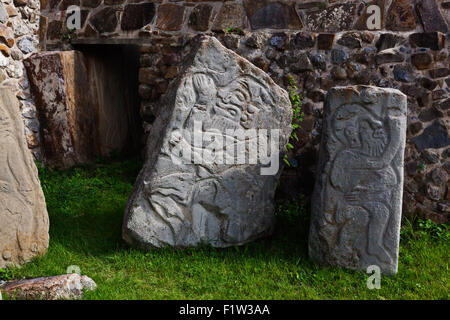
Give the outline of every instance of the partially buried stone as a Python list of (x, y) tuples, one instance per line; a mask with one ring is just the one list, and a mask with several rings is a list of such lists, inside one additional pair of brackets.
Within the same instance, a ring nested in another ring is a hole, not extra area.
[(45, 201), (39, 180), (36, 167), (26, 143), (22, 118), (19, 112), (19, 102), (11, 90), (7, 88), (0, 88), (0, 185), (1, 189), (0, 196), (0, 268), (12, 265), (18, 265), (28, 261), (37, 255), (46, 253), (49, 237), (48, 233), (49, 223)]
[(309, 243), (309, 255), (321, 263), (365, 271), (368, 266), (377, 265), (384, 274), (393, 274), (397, 272), (400, 224), (402, 207), (403, 173), (403, 163), (406, 134), (406, 124), (407, 100), (405, 95), (398, 90), (373, 87), (358, 86), (354, 87), (335, 87), (328, 92), (324, 109), (324, 126), (315, 187), (312, 202), (312, 213)]
[(75, 273), (56, 276), (22, 280), (9, 282), (0, 287), (1, 291), (16, 299), (37, 300), (35, 299), (56, 300), (78, 299), (83, 297), (83, 290), (88, 291), (95, 290), (97, 287), (96, 283), (90, 278), (86, 276), (81, 276)]
[[(221, 45), (217, 39), (205, 36), (196, 38), (191, 56), (184, 65), (181, 73), (168, 90), (159, 115), (153, 126), (148, 139), (146, 162), (138, 177), (126, 209), (123, 228), (123, 237), (129, 243), (146, 248), (172, 246), (185, 247), (207, 244), (217, 247), (225, 247), (243, 244), (271, 233), (274, 225), (274, 194), (280, 172), (278, 150), (283, 150), (289, 138), (292, 113), (288, 94), (273, 82), (266, 73)], [(270, 143), (271, 158), (267, 158), (267, 147)]]

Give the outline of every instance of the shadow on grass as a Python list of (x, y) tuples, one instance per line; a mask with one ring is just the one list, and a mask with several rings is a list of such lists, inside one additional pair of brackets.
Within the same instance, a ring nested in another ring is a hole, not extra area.
[[(103, 160), (92, 166), (86, 166), (63, 171), (51, 171), (41, 168), (40, 175), (46, 197), (50, 219), (50, 249), (54, 246), (62, 247), (68, 252), (99, 257), (122, 251), (133, 250), (142, 251), (137, 248), (131, 248), (122, 240), (121, 233), (122, 223), (125, 207), (134, 182), (142, 163), (140, 159), (133, 159), (127, 161), (108, 163)], [(168, 251), (173, 254), (188, 255), (194, 252), (219, 256), (235, 256), (245, 253), (246, 258), (269, 257), (285, 260), (290, 260), (307, 256), (307, 235), (309, 223), (309, 211), (305, 209), (305, 202), (300, 198), (296, 203), (284, 203), (278, 206), (277, 215), (277, 222), (273, 235), (243, 246), (223, 249), (216, 249), (208, 247), (203, 247), (187, 249), (174, 249), (170, 248), (153, 250), (163, 254)]]

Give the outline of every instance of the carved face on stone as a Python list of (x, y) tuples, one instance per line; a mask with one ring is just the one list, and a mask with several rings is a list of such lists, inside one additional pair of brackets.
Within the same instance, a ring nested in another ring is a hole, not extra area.
[(361, 147), (361, 152), (367, 156), (376, 157), (381, 156), (384, 152), (387, 141), (387, 137), (383, 124), (379, 121), (374, 120), (370, 118), (365, 118), (360, 121), (360, 127)]
[(388, 135), (382, 122), (378, 120), (365, 109), (359, 105), (355, 104), (347, 104), (349, 105), (344, 105), (337, 110), (334, 117), (335, 119), (333, 123), (334, 127), (334, 132), (337, 138), (351, 149), (357, 149), (361, 154), (372, 157), (376, 157), (382, 155), (388, 142)]

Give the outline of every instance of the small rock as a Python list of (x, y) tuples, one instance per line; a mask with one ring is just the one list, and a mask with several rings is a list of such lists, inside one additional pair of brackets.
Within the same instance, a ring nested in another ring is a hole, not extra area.
[(349, 56), (347, 52), (341, 49), (332, 49), (331, 52), (331, 59), (333, 64), (336, 64), (341, 65), (347, 62), (349, 58)]
[(247, 46), (251, 48), (258, 49), (262, 47), (263, 45), (263, 39), (261, 35), (261, 34), (256, 33), (252, 33), (245, 41), (246, 46)]
[(382, 51), (391, 48), (395, 47), (403, 41), (405, 40), (404, 38), (398, 35), (390, 33), (385, 33), (380, 35), (380, 37), (376, 43), (376, 48), (377, 46), (378, 51)]
[(296, 72), (313, 71), (313, 67), (310, 60), (305, 52), (301, 52), (295, 56), (297, 62), (294, 64), (290, 66), (291, 70), (294, 72)]
[(389, 63), (395, 63), (402, 62), (404, 61), (404, 57), (398, 50), (394, 49), (388, 49), (378, 53), (375, 58), (378, 65)]
[(321, 50), (330, 50), (332, 49), (335, 36), (335, 34), (331, 33), (322, 33), (317, 36), (318, 41), (318, 49)]
[(361, 42), (361, 35), (357, 32), (348, 32), (343, 35), (340, 39), (338, 39), (337, 43), (343, 46), (353, 49), (360, 48), (362, 47)]
[(413, 9), (409, 0), (393, 0), (393, 1), (388, 11), (386, 19), (386, 28), (390, 30), (397, 31), (405, 31), (414, 30), (416, 26), (416, 23), (414, 15)]
[(320, 54), (311, 55), (310, 59), (313, 65), (318, 68), (325, 72), (327, 64), (326, 58), (324, 55), (319, 53)]
[(435, 89), (437, 87), (438, 83), (437, 81), (429, 79), (425, 77), (423, 77), (419, 79), (419, 83), (422, 87), (431, 91)]
[(413, 77), (411, 74), (411, 70), (409, 66), (395, 65), (393, 72), (394, 72), (394, 76), (395, 80), (403, 82), (409, 82), (413, 81), (414, 78)]
[(282, 50), (287, 49), (288, 40), (289, 38), (287, 34), (285, 33), (277, 33), (272, 36), (270, 40), (270, 45), (278, 49), (278, 50)]
[(422, 0), (416, 4), (416, 11), (421, 20), (423, 27), (425, 32), (430, 32), (437, 31), (445, 33), (448, 31), (448, 28), (445, 21), (440, 12), (435, 0)]
[(450, 144), (450, 139), (448, 130), (445, 125), (441, 120), (435, 120), (433, 124), (429, 126), (424, 130), (422, 134), (418, 136), (411, 139), (416, 146), (419, 151), (430, 148), (437, 149), (441, 148), (446, 147)]
[(411, 123), (408, 127), (408, 132), (413, 136), (417, 135), (422, 129), (423, 127), (422, 123), (418, 121), (418, 122)]
[(195, 7), (190, 15), (189, 20), (189, 25), (193, 30), (200, 31), (207, 31), (209, 27), (209, 23), (213, 8), (208, 4), (199, 4), (199, 5)]
[(429, 164), (434, 164), (439, 163), (439, 154), (435, 151), (430, 149), (426, 149), (422, 151), (422, 158)]
[(7, 283), (1, 287), (2, 291), (7, 294), (19, 299), (33, 300), (37, 299), (52, 300), (58, 300), (79, 299), (83, 297), (83, 290), (87, 290), (91, 291), (96, 289), (97, 287), (96, 283), (90, 278), (86, 276), (81, 276), (77, 274), (66, 274), (64, 275), (31, 279), (21, 280)]
[(3, 4), (4, 3), (0, 3), (0, 23), (5, 23), (7, 22), (9, 17), (8, 13), (5, 8)]
[(441, 78), (446, 77), (450, 75), (450, 69), (448, 68), (437, 68), (439, 69), (434, 69), (429, 71), (429, 74), (432, 79)]
[(309, 34), (301, 32), (299, 32), (292, 37), (290, 44), (291, 49), (302, 49), (313, 48), (315, 45), (315, 38), (314, 38)]
[(331, 74), (334, 79), (339, 80), (343, 80), (347, 79), (347, 73), (345, 69), (339, 66), (333, 66), (333, 68), (331, 70)]
[(432, 57), (429, 53), (425, 52), (420, 52), (411, 55), (411, 63), (419, 70), (423, 70), (429, 68), (433, 61)]
[(33, 39), (30, 37), (24, 37), (19, 40), (17, 44), (18, 48), (25, 54), (31, 53), (31, 52), (35, 51), (35, 48), (33, 44)]
[(430, 32), (428, 33), (414, 33), (409, 36), (409, 41), (412, 47), (428, 48), (432, 50), (439, 50), (443, 49), (445, 42), (445, 38), (443, 34), (438, 32)]

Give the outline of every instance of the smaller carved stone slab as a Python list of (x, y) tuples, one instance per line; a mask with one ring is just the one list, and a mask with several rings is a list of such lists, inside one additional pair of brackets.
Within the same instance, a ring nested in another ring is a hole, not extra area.
[(406, 96), (398, 90), (373, 87), (357, 86), (354, 87), (335, 87), (328, 92), (324, 109), (323, 131), (314, 192), (312, 202), (312, 213), (309, 244), (309, 254), (313, 259), (326, 264), (366, 271), (368, 266), (377, 265), (385, 275), (397, 273), (402, 202), (404, 149), (406, 137), (406, 121), (407, 103)]

